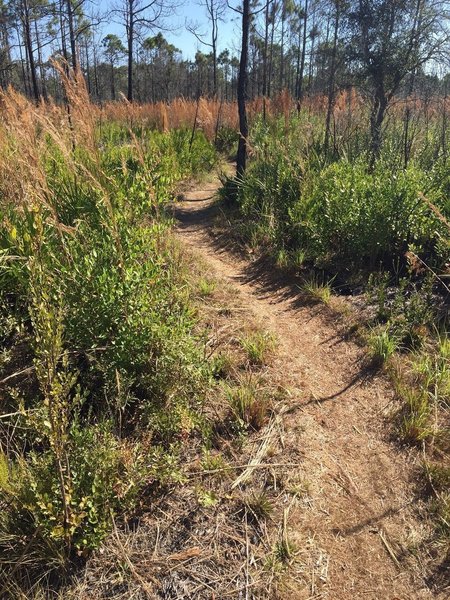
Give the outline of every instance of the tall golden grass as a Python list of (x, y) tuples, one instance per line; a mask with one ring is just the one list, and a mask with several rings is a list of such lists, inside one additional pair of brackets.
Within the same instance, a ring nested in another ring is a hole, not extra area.
[[(220, 127), (227, 127), (237, 131), (239, 127), (237, 102), (203, 97), (198, 100), (178, 98), (168, 102), (147, 103), (143, 104), (130, 103), (125, 99), (104, 104), (101, 108), (96, 108), (93, 113), (101, 121), (113, 121), (133, 127), (149, 127), (164, 131), (175, 129), (196, 127), (203, 130), (208, 139), (212, 140)], [(370, 106), (370, 101), (353, 87), (339, 91), (336, 95), (333, 108), (333, 118), (335, 131), (349, 135), (356, 129), (367, 128)], [(402, 118), (408, 107), (410, 118), (418, 119), (422, 118), (431, 119), (436, 118), (444, 112), (450, 111), (450, 99), (436, 98), (423, 99), (415, 95), (408, 98), (394, 99), (387, 114), (394, 119)], [(247, 111), (250, 122), (264, 112), (267, 117), (280, 116), (284, 117), (287, 126), (289, 120), (297, 111), (297, 102), (286, 89), (270, 99), (257, 97), (247, 102)], [(328, 101), (326, 94), (306, 96), (302, 103), (302, 112), (312, 117), (325, 118)]]
[[(170, 102), (163, 102), (140, 104), (131, 104), (124, 99), (120, 101), (106, 103), (99, 111), (100, 118), (105, 121), (115, 121), (133, 126), (149, 126), (160, 130), (175, 129), (185, 127), (192, 127), (195, 123), (197, 127), (203, 130), (208, 139), (212, 139), (218, 129), (223, 126), (238, 130), (238, 117), (237, 102), (208, 98), (201, 98), (197, 101), (178, 97)], [(247, 105), (248, 116), (250, 120), (263, 113), (264, 107), (266, 116), (283, 116), (287, 118), (296, 112), (296, 101), (286, 90), (271, 99), (260, 97), (250, 100)], [(355, 114), (363, 105), (363, 101), (356, 91), (351, 90), (350, 95), (346, 91), (338, 95), (336, 103), (336, 114), (350, 111)], [(304, 99), (302, 107), (311, 114), (319, 115), (325, 112), (328, 99), (324, 96), (315, 96)]]
[[(68, 73), (61, 67), (57, 66), (62, 79), (70, 110), (51, 101), (36, 106), (11, 88), (5, 92), (0, 93), (0, 115), (3, 128), (13, 121), (25, 135), (34, 135), (30, 130), (31, 124), (39, 120), (52, 128), (71, 136), (74, 142), (93, 143), (95, 126), (99, 123), (113, 121), (129, 127), (153, 128), (162, 131), (195, 127), (202, 130), (208, 139), (212, 140), (221, 126), (237, 131), (239, 127), (237, 102), (203, 97), (198, 100), (177, 98), (169, 102), (147, 103), (143, 104), (129, 103), (125, 98), (99, 106), (91, 102), (83, 77), (72, 72)], [(355, 87), (339, 91), (334, 101), (333, 118), (335, 131), (348, 136), (356, 129), (367, 128), (368, 121), (369, 102)], [(407, 107), (411, 118), (418, 120), (422, 118), (431, 121), (446, 113), (450, 113), (450, 98), (433, 97), (425, 99), (415, 95), (408, 98), (394, 99), (387, 114), (395, 120), (403, 117)], [(286, 89), (270, 99), (257, 96), (246, 104), (250, 122), (264, 112), (267, 117), (283, 116), (287, 127), (291, 116), (296, 114), (298, 104)], [(328, 96), (318, 94), (306, 96), (302, 103), (302, 111), (308, 115), (319, 118), (327, 112)], [(34, 144), (25, 144), (25, 152)]]
[(50, 139), (69, 165), (77, 160), (73, 152), (74, 147), (81, 146), (87, 149), (94, 157), (98, 151), (95, 132), (99, 114), (99, 109), (90, 103), (89, 96), (83, 77), (77, 77), (72, 71), (68, 74), (60, 69), (68, 102), (66, 106), (58, 105), (51, 101), (36, 105), (11, 87), (0, 93), (0, 170), (2, 174), (0, 182), (0, 192), (3, 204), (9, 200), (18, 205), (24, 203), (28, 206), (39, 199), (40, 203), (49, 204), (50, 194), (47, 188), (47, 174), (45, 170), (45, 157), (48, 152), (48, 140)]

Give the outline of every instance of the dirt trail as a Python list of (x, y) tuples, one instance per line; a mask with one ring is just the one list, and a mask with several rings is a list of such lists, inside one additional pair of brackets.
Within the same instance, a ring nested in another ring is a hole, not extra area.
[(392, 440), (392, 422), (388, 416), (393, 410), (393, 391), (383, 377), (364, 373), (364, 351), (340, 335), (331, 311), (323, 306), (308, 306), (301, 302), (294, 287), (275, 281), (265, 269), (258, 269), (256, 263), (237, 257), (210, 234), (216, 210), (212, 198), (218, 186), (215, 181), (187, 193), (174, 211), (179, 221), (178, 232), (182, 240), (205, 260), (219, 279), (234, 287), (242, 306), (250, 307), (267, 329), (276, 335), (278, 342), (277, 356), (271, 368), (274, 378), (297, 391), (292, 399), (294, 410), (285, 417), (285, 446), (298, 448), (304, 458), (299, 478), (308, 486), (308, 500), (290, 517), (290, 534), (297, 547), (315, 558), (308, 584), (286, 592), (284, 598), (304, 598), (396, 600), (450, 598), (450, 591), (432, 593), (432, 580), (425, 578), (420, 559), (413, 559), (414, 552), (425, 561), (427, 557), (423, 542), (429, 532), (426, 524), (420, 521), (414, 481), (418, 460), (416, 452), (399, 450)]

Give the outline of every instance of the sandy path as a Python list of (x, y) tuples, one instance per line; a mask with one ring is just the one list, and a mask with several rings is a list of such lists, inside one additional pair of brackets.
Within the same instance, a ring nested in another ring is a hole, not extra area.
[(303, 467), (299, 477), (308, 487), (308, 500), (290, 517), (290, 534), (297, 547), (314, 557), (307, 584), (285, 591), (284, 598), (370, 599), (391, 600), (450, 598), (450, 590), (432, 593), (430, 579), (425, 579), (420, 559), (413, 558), (414, 548), (418, 557), (427, 558), (423, 542), (429, 530), (419, 517), (420, 502), (416, 501), (414, 480), (418, 458), (416, 452), (399, 449), (392, 440), (392, 422), (388, 416), (393, 410), (393, 391), (382, 377), (364, 373), (362, 348), (340, 336), (330, 310), (321, 306), (304, 306), (294, 288), (273, 280), (267, 272), (227, 251), (210, 233), (216, 210), (211, 200), (219, 183), (213, 182), (187, 193), (175, 210), (180, 238), (206, 261), (217, 277), (234, 287), (242, 305), (251, 307), (256, 316), (278, 339), (277, 357), (271, 367), (275, 379), (296, 390), (293, 399), (294, 410), (285, 417), (285, 446), (299, 449), (303, 457)]

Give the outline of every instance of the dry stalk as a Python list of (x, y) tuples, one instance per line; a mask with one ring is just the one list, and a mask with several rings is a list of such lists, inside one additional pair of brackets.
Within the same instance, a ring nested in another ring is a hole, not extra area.
[[(251, 476), (253, 472), (253, 469), (262, 467), (262, 462), (266, 455), (270, 447), (272, 441), (276, 435), (278, 425), (282, 416), (278, 415), (272, 419), (265, 432), (265, 436), (254, 457), (247, 466), (243, 473), (240, 474), (231, 485), (231, 491), (248, 480)], [(277, 465), (268, 465), (272, 467)]]

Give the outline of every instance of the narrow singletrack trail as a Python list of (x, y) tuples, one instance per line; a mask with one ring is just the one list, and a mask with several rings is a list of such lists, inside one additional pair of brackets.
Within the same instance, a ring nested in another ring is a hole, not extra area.
[(295, 285), (283, 283), (265, 268), (230, 251), (213, 234), (213, 223), (218, 211), (213, 198), (219, 184), (216, 180), (185, 193), (174, 209), (179, 223), (177, 229), (180, 240), (206, 262), (217, 278), (233, 288), (239, 303), (252, 311), (267, 330), (275, 334), (278, 342), (277, 355), (269, 368), (270, 376), (292, 391), (292, 409), (284, 418), (284, 446), (298, 449), (302, 455), (301, 477), (308, 485), (308, 497), (291, 516), (289, 524), (290, 534), (306, 565), (308, 552), (311, 557), (304, 584), (286, 591), (282, 598), (305, 598), (396, 600), (450, 598), (450, 591), (433, 592), (431, 578), (426, 579), (424, 563), (429, 559), (424, 542), (429, 534), (429, 525), (420, 519), (420, 506), (415, 479), (420, 458), (417, 452), (400, 449), (395, 442), (392, 421), (395, 399), (391, 386), (382, 375), (365, 370), (364, 350), (343, 336), (330, 309), (322, 305), (306, 305)]

